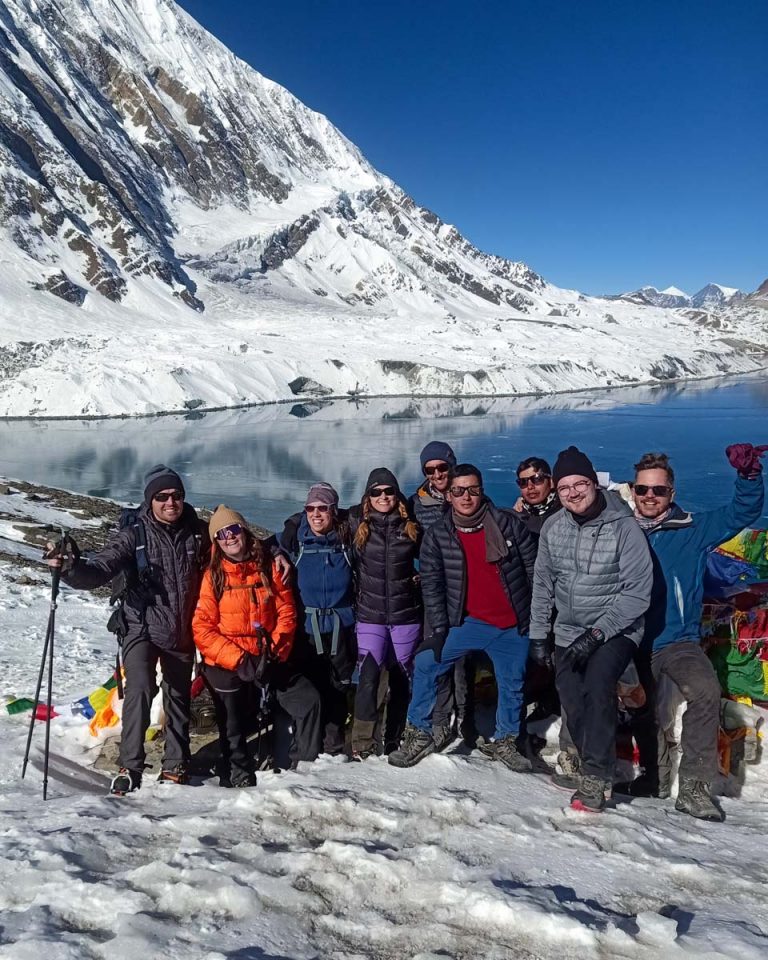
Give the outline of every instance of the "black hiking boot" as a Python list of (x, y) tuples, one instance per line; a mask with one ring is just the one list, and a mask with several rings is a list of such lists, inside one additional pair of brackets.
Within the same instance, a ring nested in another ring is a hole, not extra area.
[(632, 797), (656, 798), (665, 799), (669, 797), (669, 792), (667, 791), (666, 796), (662, 796), (662, 792), (658, 780), (643, 773), (633, 780), (614, 784), (613, 789), (614, 793)]
[(512, 733), (494, 742), (494, 759), (501, 762), (514, 772), (523, 773), (532, 773), (532, 765), (531, 760), (519, 751), (517, 744), (517, 736)]
[(595, 776), (581, 775), (578, 789), (571, 798), (571, 807), (576, 810), (593, 813), (601, 812), (605, 806), (605, 791), (611, 787), (610, 782)]
[(578, 790), (580, 783), (581, 762), (578, 755), (567, 751), (561, 751), (558, 755), (557, 761), (561, 772), (554, 772), (551, 777), (552, 784), (560, 789), (571, 791)]
[(722, 822), (725, 818), (725, 814), (713, 801), (711, 797), (711, 787), (703, 781), (685, 778), (680, 781), (678, 795), (674, 809), (700, 819), (716, 822)]
[(124, 796), (139, 789), (141, 786), (143, 771), (137, 770), (131, 770), (121, 767), (116, 775), (112, 779), (109, 791), (111, 795), (120, 796)]
[(435, 751), (435, 741), (430, 733), (408, 724), (406, 728), (400, 748), (389, 755), (388, 760), (389, 764), (402, 768), (414, 766), (427, 756)]
[(442, 725), (433, 727), (433, 731), (432, 735), (435, 743), (435, 752), (440, 752), (448, 747), (456, 738), (457, 734), (454, 726), (452, 724), (448, 725)]

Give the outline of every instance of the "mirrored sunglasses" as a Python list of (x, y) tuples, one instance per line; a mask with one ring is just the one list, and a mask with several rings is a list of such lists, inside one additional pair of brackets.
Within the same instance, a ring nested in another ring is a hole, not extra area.
[(471, 497), (480, 497), (482, 494), (482, 487), (478, 485), (464, 486), (457, 486), (459, 485), (450, 487), (450, 493), (453, 498), (458, 499), (467, 494)]
[(216, 534), (216, 539), (220, 541), (224, 541), (237, 538), (243, 531), (243, 526), (238, 523), (234, 523), (219, 530)]

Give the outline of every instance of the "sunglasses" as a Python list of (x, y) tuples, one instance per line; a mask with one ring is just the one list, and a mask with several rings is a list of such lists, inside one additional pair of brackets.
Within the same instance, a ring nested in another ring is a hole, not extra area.
[(384, 486), (382, 487), (372, 488), (368, 491), (371, 498), (386, 497), (392, 497), (396, 495), (396, 489), (392, 486)]
[(308, 514), (315, 512), (319, 512), (324, 514), (328, 513), (330, 509), (329, 505), (317, 504), (314, 504), (305, 506), (305, 512)]
[(517, 478), (517, 485), (522, 489), (531, 484), (538, 486), (543, 484), (547, 480), (551, 479), (550, 475), (536, 473), (528, 477), (522, 478)]
[(450, 493), (452, 497), (458, 499), (467, 494), (471, 497), (480, 497), (482, 494), (482, 487), (478, 485), (474, 485), (470, 486), (454, 486), (450, 488)]
[(176, 503), (183, 501), (184, 495), (179, 491), (173, 491), (171, 492), (158, 493), (153, 496), (153, 500), (160, 503), (165, 503), (170, 500)]
[(656, 485), (634, 484), (633, 487), (634, 492), (641, 496), (645, 496), (650, 492), (657, 497), (667, 497), (671, 492), (671, 487), (664, 485)]
[(229, 539), (235, 539), (242, 533), (244, 529), (242, 525), (238, 523), (234, 523), (219, 530), (216, 534), (216, 539), (220, 541), (225, 541)]
[(446, 473), (449, 469), (449, 465), (446, 463), (441, 463), (434, 465), (430, 466), (426, 466), (424, 469), (425, 475), (430, 476), (434, 475), (436, 473)]

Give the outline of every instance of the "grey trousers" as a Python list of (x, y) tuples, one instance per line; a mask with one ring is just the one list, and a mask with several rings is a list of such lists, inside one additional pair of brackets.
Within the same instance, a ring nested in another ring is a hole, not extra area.
[(190, 742), (189, 735), (193, 654), (162, 650), (150, 641), (141, 639), (125, 645), (122, 656), (125, 673), (125, 695), (122, 714), (122, 731), (119, 762), (121, 767), (139, 771), (143, 770), (145, 759), (144, 741), (150, 724), (150, 707), (157, 693), (156, 671), (159, 660), (163, 678), (161, 685), (165, 715), (165, 740), (162, 767), (168, 770), (190, 762)]
[[(682, 720), (680, 779), (696, 779), (711, 785), (718, 771), (717, 749), (721, 691), (713, 666), (698, 642), (684, 641), (668, 645), (653, 653), (651, 665), (657, 686), (664, 681), (671, 681), (688, 704)], [(674, 746), (662, 720), (660, 724), (659, 747), (659, 776), (671, 775), (670, 748)]]

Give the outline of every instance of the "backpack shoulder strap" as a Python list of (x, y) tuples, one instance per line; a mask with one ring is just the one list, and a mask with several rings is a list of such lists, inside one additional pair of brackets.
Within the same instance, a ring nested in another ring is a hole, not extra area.
[(142, 521), (138, 516), (134, 519), (133, 526), (136, 538), (135, 551), (135, 555), (137, 570), (140, 581), (144, 580), (150, 572), (150, 565), (147, 550), (146, 531)]

